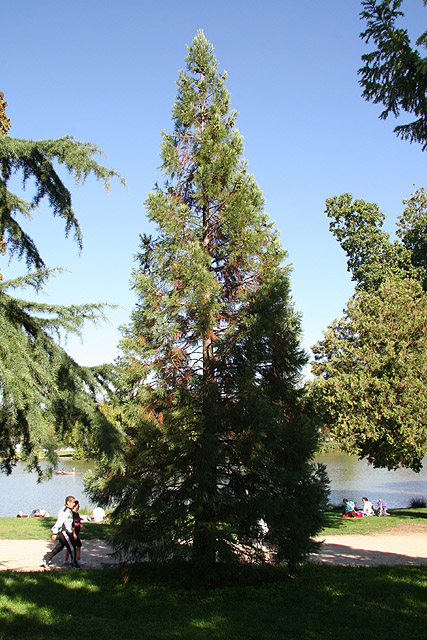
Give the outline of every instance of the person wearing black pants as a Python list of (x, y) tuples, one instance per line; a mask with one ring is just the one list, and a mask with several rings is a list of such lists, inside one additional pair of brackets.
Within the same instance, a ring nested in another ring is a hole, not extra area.
[(70, 555), (71, 563), (74, 568), (80, 568), (76, 558), (76, 551), (73, 527), (73, 514), (72, 510), (76, 499), (72, 496), (67, 496), (65, 502), (65, 506), (59, 511), (57, 520), (55, 524), (52, 528), (52, 534), (51, 538), (57, 542), (54, 547), (50, 552), (46, 553), (42, 560), (42, 566), (47, 569), (53, 557), (66, 548)]

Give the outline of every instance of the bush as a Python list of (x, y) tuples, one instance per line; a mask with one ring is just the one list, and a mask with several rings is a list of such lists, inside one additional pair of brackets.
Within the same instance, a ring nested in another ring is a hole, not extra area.
[(427, 507), (427, 503), (425, 499), (421, 498), (413, 498), (410, 503), (410, 508), (425, 508)]

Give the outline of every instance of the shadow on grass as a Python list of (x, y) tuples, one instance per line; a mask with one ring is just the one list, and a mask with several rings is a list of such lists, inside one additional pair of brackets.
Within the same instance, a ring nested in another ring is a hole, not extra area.
[(393, 510), (393, 514), (397, 515), (400, 517), (414, 519), (427, 519), (427, 508), (412, 508), (410, 509), (403, 509)]
[(209, 590), (198, 588), (196, 583), (184, 574), (176, 574), (164, 567), (159, 569), (149, 565), (141, 566), (129, 583), (124, 587), (119, 570), (72, 572), (30, 573), (26, 574), (4, 573), (0, 575), (1, 605), (0, 612), (0, 639), (72, 639), (77, 633), (90, 637), (95, 634), (106, 640), (119, 638), (153, 640), (276, 640), (280, 638), (304, 640), (345, 635), (347, 640), (371, 638), (374, 631), (376, 640), (410, 637), (414, 640), (425, 639), (425, 628), (420, 622), (425, 615), (426, 570), (420, 567), (390, 567), (360, 568), (318, 566), (309, 564), (303, 567), (298, 577), (292, 581), (286, 580), (286, 571), (275, 571), (275, 581), (253, 586), (226, 587)]
[(347, 521), (343, 519), (341, 514), (341, 510), (335, 509), (324, 513), (324, 527), (328, 529), (342, 529), (346, 527)]

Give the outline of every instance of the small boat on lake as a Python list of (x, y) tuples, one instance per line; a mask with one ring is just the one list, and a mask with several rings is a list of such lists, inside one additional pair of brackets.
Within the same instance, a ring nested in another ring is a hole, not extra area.
[(77, 475), (77, 472), (74, 467), (71, 471), (66, 471), (64, 468), (60, 470), (55, 470), (55, 474), (60, 475)]

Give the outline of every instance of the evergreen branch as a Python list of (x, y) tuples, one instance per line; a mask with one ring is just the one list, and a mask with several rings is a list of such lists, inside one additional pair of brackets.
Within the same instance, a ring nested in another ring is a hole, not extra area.
[[(29, 218), (32, 209), (36, 208), (44, 197), (47, 197), (54, 216), (64, 219), (66, 238), (72, 230), (80, 251), (82, 247), (82, 233), (77, 219), (72, 208), (71, 193), (65, 186), (55, 170), (52, 162), (55, 161), (64, 166), (73, 177), (77, 185), (84, 183), (89, 175), (94, 175), (96, 179), (104, 182), (105, 188), (109, 189), (111, 178), (116, 177), (125, 185), (124, 179), (114, 170), (105, 168), (94, 160), (93, 156), (102, 152), (93, 144), (79, 142), (68, 136), (55, 140), (35, 141), (18, 139), (2, 135), (0, 139), (0, 170), (2, 179), (0, 179), (0, 232), (7, 232), (12, 252), (18, 253), (18, 257), (26, 256), (27, 264), (41, 268), (44, 263), (33, 241), (21, 229), (19, 225), (12, 217), (14, 213), (20, 213)], [(35, 193), (30, 204), (7, 191), (6, 186), (11, 174), (22, 170), (24, 186), (31, 177), (35, 184)]]

